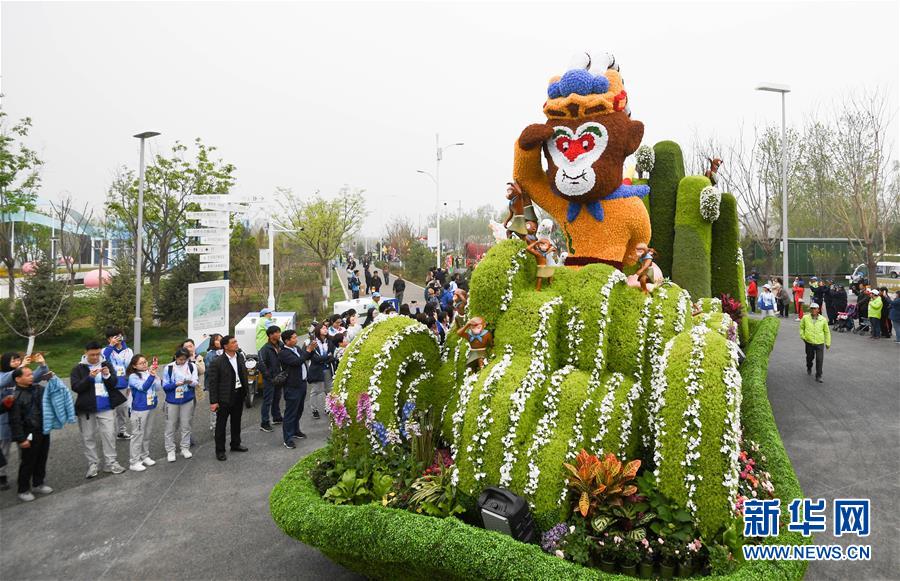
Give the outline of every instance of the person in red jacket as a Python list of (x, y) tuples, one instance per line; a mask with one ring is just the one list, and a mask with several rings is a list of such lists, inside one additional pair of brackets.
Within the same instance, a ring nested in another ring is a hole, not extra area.
[(803, 298), (805, 290), (803, 282), (799, 277), (795, 277), (792, 288), (796, 315), (795, 321), (799, 321), (804, 317), (803, 308)]
[(748, 285), (747, 290), (748, 301), (750, 306), (751, 312), (756, 313), (756, 305), (758, 293), (758, 289), (756, 279), (751, 278)]

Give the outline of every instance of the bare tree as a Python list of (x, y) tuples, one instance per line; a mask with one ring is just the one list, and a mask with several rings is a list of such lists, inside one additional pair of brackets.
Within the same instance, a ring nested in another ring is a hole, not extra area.
[(73, 196), (68, 192), (56, 203), (50, 202), (54, 217), (59, 222), (59, 241), (57, 249), (60, 254), (72, 284), (75, 282), (76, 264), (80, 267), (82, 263), (81, 259), (85, 246), (88, 229), (91, 228), (91, 220), (93, 213), (86, 201), (81, 210), (75, 210)]
[(299, 199), (290, 189), (278, 188), (276, 195), (283, 205), (285, 215), (279, 225), (291, 231), (289, 235), (302, 246), (311, 251), (321, 266), (323, 289), (323, 303), (327, 309), (331, 281), (329, 263), (343, 246), (349, 244), (360, 229), (365, 218), (365, 201), (362, 195), (364, 190), (343, 187), (335, 199), (325, 199), (318, 192), (308, 199)]
[(875, 282), (875, 272), (879, 254), (885, 251), (888, 235), (900, 217), (900, 199), (898, 195), (897, 172), (891, 165), (892, 144), (887, 141), (887, 130), (891, 120), (885, 93), (879, 90), (849, 95), (834, 112), (828, 129), (817, 132), (815, 146), (826, 153), (828, 177), (835, 182), (834, 194), (823, 205), (823, 211), (848, 239), (852, 249), (865, 260), (871, 280)]
[(396, 249), (401, 261), (405, 261), (408, 257), (411, 246), (416, 240), (416, 235), (415, 226), (410, 218), (403, 216), (396, 216), (384, 226), (384, 239), (390, 247)]

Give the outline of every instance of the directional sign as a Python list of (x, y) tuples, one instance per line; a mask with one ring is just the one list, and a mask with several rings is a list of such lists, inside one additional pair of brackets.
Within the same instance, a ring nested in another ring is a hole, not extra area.
[(201, 263), (229, 263), (229, 252), (217, 252), (219, 253), (201, 254), (199, 258)]
[(206, 210), (224, 212), (229, 212), (229, 202), (204, 202), (199, 205)]
[(264, 203), (268, 201), (268, 197), (264, 195), (258, 194), (240, 194), (234, 197), (238, 198), (241, 201), (251, 203)]
[(211, 236), (202, 236), (198, 237), (200, 244), (213, 246), (215, 247), (219, 247), (223, 246), (228, 247), (230, 243), (229, 237), (225, 236), (213, 235)]
[(231, 233), (231, 230), (227, 228), (188, 228), (186, 231), (186, 235), (190, 237), (198, 236), (210, 236), (229, 237)]
[(270, 254), (268, 249), (259, 249), (259, 265), (270, 265)]
[(197, 203), (202, 205), (205, 203), (227, 203), (231, 197), (227, 194), (221, 194), (217, 195), (213, 194), (206, 194), (198, 195), (189, 195), (185, 196), (185, 203)]
[(211, 218), (222, 219), (227, 220), (229, 216), (227, 211), (196, 211), (194, 212), (185, 212), (186, 218), (190, 220), (202, 220), (206, 218)]
[(212, 246), (206, 245), (188, 245), (185, 250), (187, 254), (207, 254), (215, 251), (217, 249)]
[(198, 220), (200, 225), (205, 227), (216, 228), (228, 228), (229, 224), (229, 219), (226, 212), (226, 216), (224, 218), (214, 217), (205, 217)]
[(230, 265), (229, 262), (216, 262), (212, 263), (204, 263), (200, 264), (199, 270), (202, 272), (210, 272), (225, 271), (229, 270)]

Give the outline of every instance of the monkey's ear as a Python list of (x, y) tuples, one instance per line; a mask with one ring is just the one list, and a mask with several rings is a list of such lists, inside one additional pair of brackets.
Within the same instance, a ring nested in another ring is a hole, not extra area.
[(626, 156), (635, 152), (640, 145), (644, 132), (644, 126), (642, 122), (629, 119), (627, 135), (624, 145)]

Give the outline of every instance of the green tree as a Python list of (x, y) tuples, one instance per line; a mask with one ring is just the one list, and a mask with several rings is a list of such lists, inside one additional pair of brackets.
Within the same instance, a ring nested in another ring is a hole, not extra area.
[[(142, 270), (151, 281), (154, 311), (160, 306), (161, 279), (174, 267), (171, 257), (180, 255), (188, 241), (186, 234), (188, 223), (184, 212), (199, 207), (186, 203), (189, 195), (226, 194), (234, 183), (235, 166), (212, 157), (217, 148), (205, 145), (197, 138), (192, 156), (186, 145), (176, 141), (169, 156), (157, 155), (145, 173)], [(107, 195), (107, 211), (131, 241), (136, 238), (137, 224), (138, 182), (134, 171), (124, 167), (116, 173)]]
[(105, 285), (94, 317), (94, 325), (96, 329), (104, 329), (109, 326), (125, 329), (131, 328), (134, 322), (135, 306), (135, 283), (136, 279), (132, 254), (122, 251), (114, 260), (114, 266), (116, 270), (109, 283)]
[(277, 195), (281, 200), (287, 215), (280, 223), (290, 231), (289, 235), (304, 248), (309, 250), (320, 265), (323, 293), (323, 304), (327, 307), (330, 284), (330, 275), (329, 262), (334, 259), (341, 248), (351, 242), (354, 236), (360, 229), (365, 218), (365, 202), (362, 194), (364, 190), (344, 187), (335, 199), (325, 199), (318, 192), (310, 198), (304, 200), (294, 195), (290, 189), (279, 188)]
[(423, 244), (418, 241), (411, 245), (407, 260), (404, 263), (404, 269), (405, 279), (419, 283), (424, 282), (426, 274), (429, 268), (435, 265), (435, 254)]
[(57, 279), (54, 264), (47, 255), (43, 253), (36, 262), (35, 270), (22, 280), (20, 298), (13, 302), (11, 317), (2, 316), (3, 321), (16, 336), (29, 339), (28, 351), (32, 350), (36, 337), (46, 334), (57, 335), (66, 329), (71, 319), (68, 286), (68, 281)]
[(6, 268), (11, 298), (15, 298), (15, 264), (18, 253), (12, 244), (13, 232), (16, 226), (13, 220), (16, 214), (34, 209), (40, 182), (39, 168), (43, 163), (35, 153), (20, 141), (27, 137), (32, 124), (31, 119), (26, 117), (11, 125), (6, 122), (6, 113), (0, 108), (0, 260)]
[(214, 275), (210, 273), (204, 273), (199, 270), (200, 263), (198, 255), (191, 254), (185, 256), (172, 270), (169, 275), (161, 282), (160, 299), (157, 311), (162, 321), (171, 324), (179, 324), (186, 332), (187, 328), (188, 300), (188, 286), (193, 283), (209, 281), (213, 279)]

